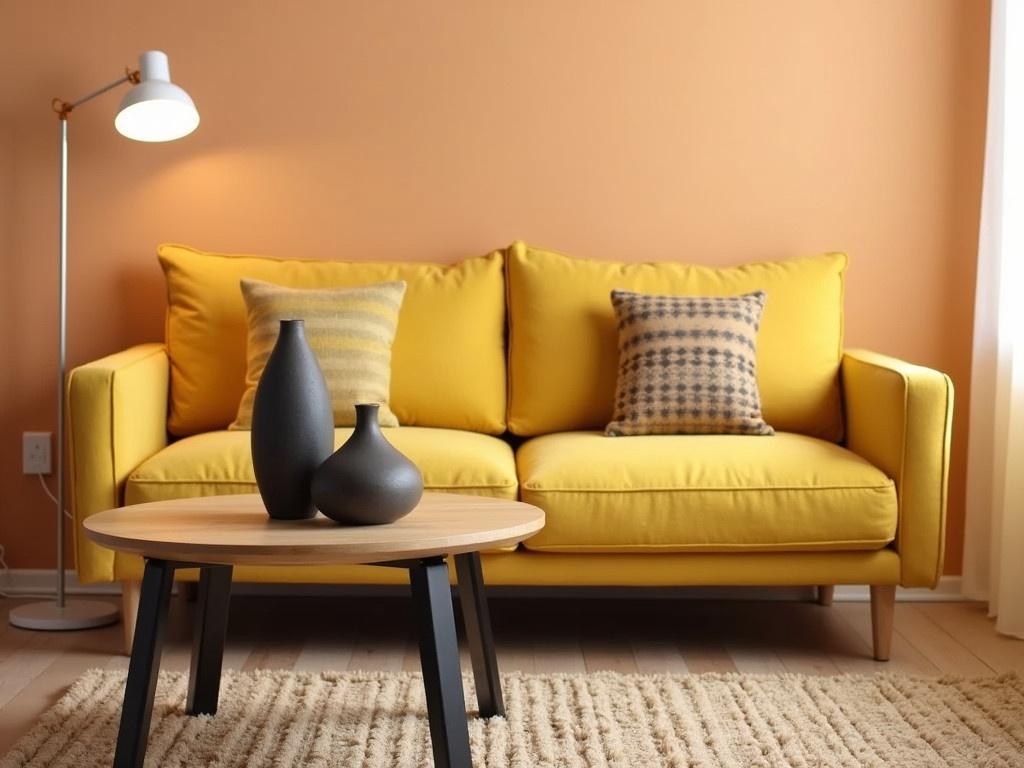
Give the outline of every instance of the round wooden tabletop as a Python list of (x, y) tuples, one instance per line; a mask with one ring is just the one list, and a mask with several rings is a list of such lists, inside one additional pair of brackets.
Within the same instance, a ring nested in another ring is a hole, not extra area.
[(367, 526), (342, 526), (323, 516), (297, 521), (270, 520), (258, 494), (196, 497), (139, 504), (97, 513), (84, 520), (85, 533), (92, 541), (115, 550), (171, 561), (233, 565), (353, 564), (395, 561), (471, 552), (516, 544), (544, 526), (544, 512), (523, 502), (468, 495), (425, 493), (415, 510), (394, 524)]

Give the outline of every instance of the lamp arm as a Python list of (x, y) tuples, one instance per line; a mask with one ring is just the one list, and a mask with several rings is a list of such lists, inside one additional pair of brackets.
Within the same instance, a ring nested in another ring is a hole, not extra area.
[(69, 113), (75, 108), (127, 82), (138, 84), (140, 80), (140, 71), (126, 67), (124, 76), (72, 102), (66, 102), (58, 98), (52, 99), (52, 108), (58, 115), (61, 120), (66, 120)]

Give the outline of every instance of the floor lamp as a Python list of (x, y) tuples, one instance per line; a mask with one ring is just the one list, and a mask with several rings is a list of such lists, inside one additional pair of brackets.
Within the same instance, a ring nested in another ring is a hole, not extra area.
[(56, 601), (22, 605), (10, 611), (9, 622), (16, 627), (39, 630), (72, 630), (104, 626), (118, 621), (118, 609), (114, 606), (102, 601), (67, 600), (65, 592), (64, 553), (65, 476), (64, 391), (66, 374), (67, 240), (67, 222), (68, 116), (79, 106), (125, 83), (134, 84), (123, 99), (114, 123), (116, 130), (127, 138), (147, 142), (163, 142), (185, 137), (199, 125), (199, 115), (191, 99), (185, 91), (170, 81), (168, 59), (162, 51), (149, 51), (141, 54), (138, 71), (127, 68), (123, 77), (73, 102), (54, 99), (53, 108), (59, 118), (60, 142), (59, 289), (58, 295), (59, 321), (56, 461), (57, 503), (57, 580)]

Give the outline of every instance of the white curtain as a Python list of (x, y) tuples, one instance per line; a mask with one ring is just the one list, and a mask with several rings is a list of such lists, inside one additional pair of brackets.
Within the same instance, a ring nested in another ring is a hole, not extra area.
[(963, 591), (969, 597), (987, 600), (998, 632), (1024, 638), (1024, 3), (1019, 0), (992, 0), (992, 17), (987, 137), (978, 266), (968, 448), (967, 512), (964, 556)]

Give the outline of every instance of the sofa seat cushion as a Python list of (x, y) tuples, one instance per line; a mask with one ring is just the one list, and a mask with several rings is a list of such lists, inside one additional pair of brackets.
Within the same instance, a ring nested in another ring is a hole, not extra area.
[[(250, 449), (250, 431), (217, 431), (196, 435), (174, 442), (136, 468), (127, 479), (124, 503), (129, 504), (194, 496), (256, 492)], [(410, 458), (422, 470), (426, 491), (461, 492), (511, 499), (517, 498), (517, 483), (513, 451), (507, 443), (498, 438), (466, 431), (417, 427), (400, 427), (383, 431), (396, 448)], [(351, 428), (335, 429), (335, 446), (339, 446), (353, 433)]]
[(541, 507), (547, 515), (545, 528), (523, 544), (530, 550), (558, 552), (680, 552), (866, 550), (882, 549), (894, 539), (897, 521), (897, 497), (893, 481), (870, 463), (842, 447), (823, 440), (792, 433), (779, 433), (770, 437), (723, 435), (675, 435), (608, 437), (596, 432), (567, 432), (530, 439), (519, 448), (517, 458), (522, 500)]

